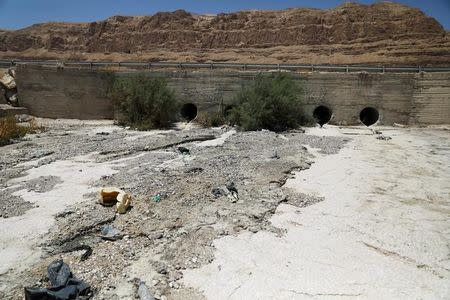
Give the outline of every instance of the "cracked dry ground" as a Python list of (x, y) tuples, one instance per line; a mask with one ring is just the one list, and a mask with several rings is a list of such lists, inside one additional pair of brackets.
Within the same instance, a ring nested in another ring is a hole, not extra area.
[[(60, 125), (51, 127), (44, 133), (32, 136), (15, 144), (0, 148), (1, 175), (0, 186), (2, 193), (0, 197), (3, 230), (14, 231), (17, 227), (35, 226), (26, 222), (21, 225), (20, 220), (45, 214), (44, 209), (51, 209), (52, 204), (39, 204), (46, 198), (56, 202), (73, 201), (52, 214), (42, 235), (30, 232), (16, 237), (28, 241), (29, 251), (20, 255), (13, 253), (6, 270), (0, 276), (0, 299), (21, 299), (23, 286), (43, 286), (47, 285), (46, 268), (51, 261), (61, 257), (68, 263), (77, 277), (91, 284), (94, 291), (94, 299), (128, 299), (136, 296), (136, 277), (145, 281), (156, 298), (179, 299), (196, 299), (204, 297), (199, 291), (185, 287), (180, 281), (185, 269), (197, 268), (214, 260), (213, 240), (220, 236), (233, 235), (246, 231), (254, 233), (265, 229), (282, 235), (282, 230), (273, 227), (268, 220), (280, 203), (285, 202), (301, 207), (316, 203), (322, 199), (294, 192), (282, 186), (293, 170), (309, 169), (312, 157), (306, 149), (305, 145), (320, 149), (323, 154), (336, 153), (346, 142), (346, 138), (312, 136), (296, 131), (279, 134), (266, 131), (228, 134), (224, 144), (201, 142), (221, 137), (228, 129), (198, 129), (143, 132), (136, 132), (113, 126)], [(116, 186), (133, 195), (133, 206), (125, 215), (116, 214), (113, 207), (104, 207), (98, 204), (95, 190), (105, 186)], [(233, 202), (227, 196), (215, 197), (211, 191), (232, 182), (238, 188), (239, 201)], [(122, 231), (124, 237), (116, 241), (104, 241), (98, 235), (105, 223)], [(86, 244), (94, 250), (87, 260), (80, 260), (83, 251), (78, 250)], [(182, 154), (177, 150), (180, 145), (190, 150), (190, 155)], [(163, 196), (159, 203), (151, 199), (156, 193)], [(70, 188), (79, 177), (80, 188)], [(22, 181), (30, 171), (35, 175)], [(87, 183), (82, 178), (91, 178)]]

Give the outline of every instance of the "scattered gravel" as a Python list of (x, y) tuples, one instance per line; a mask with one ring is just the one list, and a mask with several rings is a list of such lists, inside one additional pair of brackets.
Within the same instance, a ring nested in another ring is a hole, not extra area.
[(2, 192), (0, 195), (0, 218), (6, 218), (18, 216), (22, 215), (26, 212), (35, 206), (31, 203), (23, 200), (21, 197), (12, 195), (9, 193)]
[(40, 176), (39, 178), (33, 179), (26, 182), (25, 185), (28, 191), (33, 191), (37, 193), (44, 193), (54, 189), (53, 188), (59, 183), (63, 183), (59, 177), (53, 176)]

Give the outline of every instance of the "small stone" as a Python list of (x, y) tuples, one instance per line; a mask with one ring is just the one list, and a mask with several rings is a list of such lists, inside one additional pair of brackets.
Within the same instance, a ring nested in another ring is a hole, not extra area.
[(160, 239), (164, 237), (164, 234), (161, 232), (157, 232), (159, 233), (155, 233), (149, 236), (150, 239)]
[(179, 280), (183, 278), (183, 273), (181, 272), (175, 272), (174, 277), (175, 280)]
[(248, 230), (253, 233), (257, 233), (259, 231), (257, 227), (255, 226), (251, 226), (253, 227), (249, 227)]
[(163, 275), (168, 273), (166, 267), (164, 266), (160, 266), (157, 270), (157, 271), (159, 274), (163, 274)]

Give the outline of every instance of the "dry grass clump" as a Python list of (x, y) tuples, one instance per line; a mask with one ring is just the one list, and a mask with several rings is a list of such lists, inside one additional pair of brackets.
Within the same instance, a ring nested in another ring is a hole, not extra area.
[(214, 127), (218, 127), (227, 124), (227, 121), (223, 113), (217, 112), (206, 112), (202, 111), (204, 112), (199, 112), (195, 120), (199, 125), (205, 128)]
[(27, 124), (18, 124), (14, 117), (10, 116), (11, 117), (0, 118), (0, 146), (6, 145), (11, 143), (15, 139), (20, 138), (24, 136), (28, 133), (34, 133), (38, 132), (43, 131), (43, 127), (38, 125), (35, 119), (33, 119)]

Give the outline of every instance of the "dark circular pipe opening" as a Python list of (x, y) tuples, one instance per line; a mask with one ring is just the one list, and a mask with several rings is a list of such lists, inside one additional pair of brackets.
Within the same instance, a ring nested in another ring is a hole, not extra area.
[(188, 121), (190, 121), (196, 118), (198, 111), (197, 106), (191, 103), (185, 103), (181, 108), (180, 113), (182, 118)]
[(379, 113), (377, 109), (372, 107), (365, 107), (360, 113), (360, 120), (364, 125), (369, 126), (370, 126), (376, 123), (379, 119)]
[(322, 127), (322, 126), (330, 121), (332, 116), (332, 110), (329, 108), (325, 106), (321, 105), (321, 106), (316, 107), (313, 112), (313, 116), (317, 123)]

